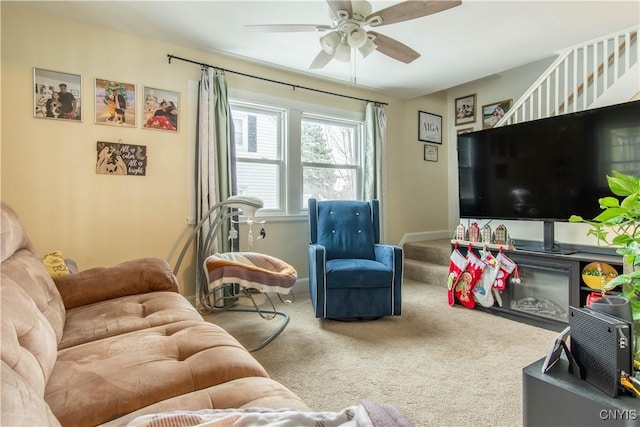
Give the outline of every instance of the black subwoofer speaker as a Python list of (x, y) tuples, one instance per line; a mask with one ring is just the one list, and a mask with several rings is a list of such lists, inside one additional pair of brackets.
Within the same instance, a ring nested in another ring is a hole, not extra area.
[(627, 321), (611, 315), (587, 308), (580, 308), (570, 307), (569, 319), (570, 329), (570, 342), (571, 352), (580, 368), (582, 378), (610, 396), (614, 397), (618, 395), (620, 387), (620, 375), (622, 371), (630, 374), (632, 365), (631, 354), (631, 324)]

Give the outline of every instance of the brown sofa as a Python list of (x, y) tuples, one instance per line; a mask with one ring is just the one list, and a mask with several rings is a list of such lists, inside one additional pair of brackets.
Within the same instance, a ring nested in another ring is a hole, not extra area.
[(178, 284), (166, 261), (154, 258), (139, 259), (106, 268), (95, 268), (68, 275), (52, 278), (30, 241), (17, 214), (3, 202), (1, 208), (1, 373), (1, 425), (8, 426), (78, 425), (83, 426), (106, 424), (123, 425), (139, 415), (165, 411), (248, 407), (309, 409), (302, 400), (286, 387), (270, 378), (265, 370), (238, 341), (221, 328), (206, 321), (178, 291)]

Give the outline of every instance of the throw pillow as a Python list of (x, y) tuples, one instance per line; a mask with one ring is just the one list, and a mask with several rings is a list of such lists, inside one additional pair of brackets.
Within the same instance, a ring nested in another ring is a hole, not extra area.
[(61, 252), (59, 251), (54, 251), (43, 255), (42, 260), (50, 275), (53, 277), (61, 276), (70, 274), (70, 270), (66, 264)]

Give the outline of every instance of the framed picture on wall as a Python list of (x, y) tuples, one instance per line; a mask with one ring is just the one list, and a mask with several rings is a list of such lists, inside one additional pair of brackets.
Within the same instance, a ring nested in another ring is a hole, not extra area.
[(103, 79), (95, 78), (95, 123), (100, 124), (124, 127), (136, 127), (136, 91), (135, 84), (126, 83)]
[(483, 129), (492, 128), (504, 115), (511, 108), (512, 104), (512, 99), (508, 99), (510, 100), (505, 100), (482, 106), (483, 124)]
[(178, 132), (179, 102), (179, 92), (172, 91), (148, 87), (143, 87), (143, 121), (142, 127), (145, 129), (152, 129)]
[(476, 119), (476, 94), (472, 94), (474, 95), (469, 95), (458, 98), (455, 99), (455, 126), (472, 123), (475, 123)]
[(419, 124), (418, 137), (419, 141), (436, 143), (441, 144), (442, 142), (442, 116), (421, 111), (418, 111), (418, 120)]
[(438, 147), (425, 144), (424, 147), (424, 160), (426, 161), (430, 161), (437, 162), (438, 160)]
[(56, 119), (79, 122), (82, 121), (81, 102), (82, 79), (80, 75), (48, 70), (36, 68), (33, 69), (34, 93), (34, 117), (39, 118), (52, 119)]

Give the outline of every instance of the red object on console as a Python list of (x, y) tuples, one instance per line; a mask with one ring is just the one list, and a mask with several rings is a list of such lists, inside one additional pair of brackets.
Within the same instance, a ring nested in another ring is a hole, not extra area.
[(603, 294), (600, 292), (592, 292), (587, 295), (587, 296), (585, 304), (586, 307), (590, 307), (593, 302), (601, 298), (602, 298)]

